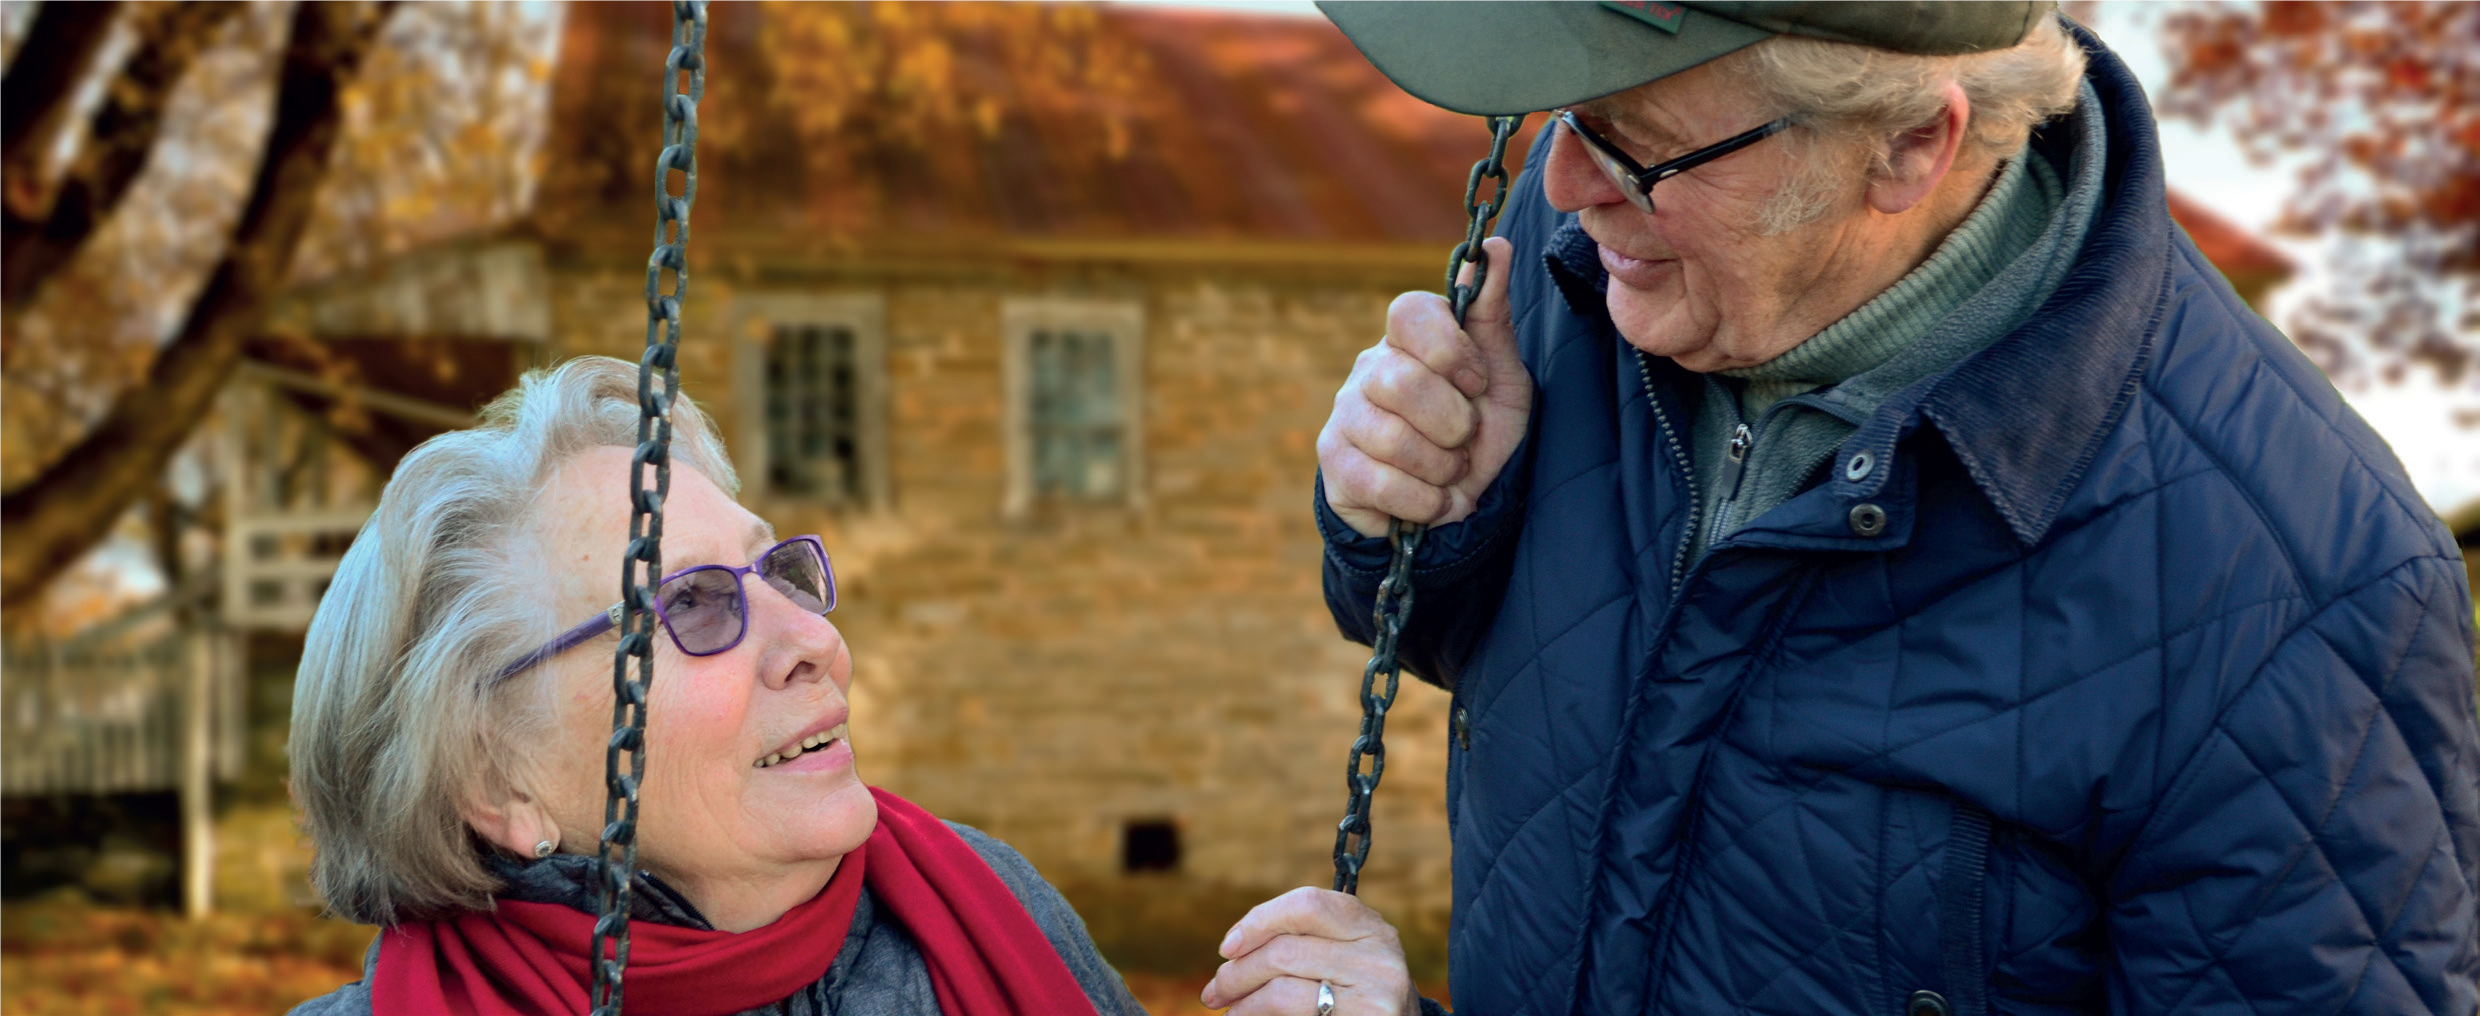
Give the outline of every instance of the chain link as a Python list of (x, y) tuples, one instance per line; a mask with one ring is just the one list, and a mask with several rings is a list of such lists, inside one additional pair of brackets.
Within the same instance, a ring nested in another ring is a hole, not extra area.
[[(661, 574), (662, 509), (669, 490), (671, 426), (668, 413), (677, 384), (677, 350), (681, 335), (681, 310), (688, 282), (685, 255), (696, 188), (696, 109), (706, 83), (703, 56), (707, 17), (704, 0), (674, 0), (672, 42), (663, 72), (664, 145), (656, 163), (656, 244), (648, 262), (644, 294), (648, 316), (638, 384), (640, 419), (634, 456), (630, 537), (623, 560), (621, 642), (615, 653), (613, 731), (607, 744), (605, 821), (598, 852), (598, 913), (589, 954), (595, 959), (592, 1001), (594, 1016), (621, 1016), (624, 972), (630, 955), (628, 916), (631, 911), (640, 787), (645, 773), (644, 732), (653, 672), (654, 586)], [(668, 182), (673, 170), (683, 174), (683, 190), (674, 196)], [(674, 284), (668, 294), (660, 287), (666, 269)]]
[[(1363, 672), (1360, 691), (1362, 722), (1347, 759), (1347, 811), (1338, 825), (1333, 857), (1335, 868), (1333, 890), (1355, 894), (1369, 852), (1371, 837), (1370, 806), (1385, 765), (1384, 724), (1399, 689), (1398, 641), (1413, 608), (1412, 563), (1428, 526), (1393, 519), (1389, 527), (1390, 564), (1375, 596), (1373, 654)], [(1487, 261), (1481, 257), (1481, 244), (1509, 194), (1509, 176), (1503, 162), (1506, 145), (1525, 117), (1488, 117), (1493, 140), (1488, 155), (1471, 166), (1464, 200), (1468, 216), (1468, 235), (1451, 252), (1445, 279), (1453, 316), (1461, 326), (1486, 277)], [(1491, 195), (1485, 202), (1479, 194), (1484, 179), (1494, 182)], [(1458, 281), (1467, 264), (1473, 269), (1469, 283)]]
[[(1468, 219), (1468, 235), (1451, 252), (1445, 276), (1445, 282), (1455, 320), (1461, 325), (1485, 278), (1488, 263), (1481, 257), (1481, 246), (1509, 194), (1510, 179), (1503, 162), (1505, 149), (1514, 132), (1521, 127), (1524, 116), (1496, 116), (1488, 118), (1492, 134), (1492, 143), (1488, 156), (1474, 164), (1468, 174), (1465, 203)], [(1480, 185), (1485, 178), (1493, 182), (1492, 193), (1487, 201), (1480, 200)], [(1459, 283), (1459, 275), (1466, 264), (1472, 265), (1473, 275), (1469, 284)]]

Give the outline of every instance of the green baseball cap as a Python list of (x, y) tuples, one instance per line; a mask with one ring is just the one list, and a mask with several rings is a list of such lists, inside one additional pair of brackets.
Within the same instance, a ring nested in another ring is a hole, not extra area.
[(1551, 109), (1621, 91), (1682, 71), (1778, 34), (1795, 34), (1925, 55), (1955, 55), (2012, 47), (2055, 7), (2049, 0), (1974, 2), (1930, 0), (1799, 0), (1795, 2), (1616, 0), (1471, 0), (1467, 2), (1376, 0), (1318, 0), (1317, 6), (1381, 72), (1414, 96), (1459, 113), (1501, 115)]

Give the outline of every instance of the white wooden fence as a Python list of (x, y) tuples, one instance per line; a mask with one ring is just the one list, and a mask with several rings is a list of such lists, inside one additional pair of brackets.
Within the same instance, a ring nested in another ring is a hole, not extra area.
[(185, 903), (190, 913), (203, 913), (210, 903), (212, 857), (210, 795), (214, 778), (235, 778), (241, 769), (246, 731), (239, 654), (230, 634), (189, 627), (150, 639), (115, 640), (112, 644), (11, 644), (0, 648), (0, 791), (12, 796), (177, 791), (182, 801)]

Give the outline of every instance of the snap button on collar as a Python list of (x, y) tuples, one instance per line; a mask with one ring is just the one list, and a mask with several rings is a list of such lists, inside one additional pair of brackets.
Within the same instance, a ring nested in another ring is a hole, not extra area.
[(1950, 1016), (1951, 1009), (1947, 1001), (1937, 992), (1923, 989), (1913, 992), (1909, 998), (1906, 1008), (1906, 1016)]
[(1865, 538), (1875, 538), (1886, 530), (1888, 518), (1884, 509), (1873, 503), (1863, 503), (1853, 507), (1848, 514), (1848, 523), (1852, 533)]
[(1865, 479), (1871, 472), (1875, 463), (1872, 455), (1865, 450), (1854, 453), (1848, 461), (1844, 473), (1847, 480), (1855, 482)]

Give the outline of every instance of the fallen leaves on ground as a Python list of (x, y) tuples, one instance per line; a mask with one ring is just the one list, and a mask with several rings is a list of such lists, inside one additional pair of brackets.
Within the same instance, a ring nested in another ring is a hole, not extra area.
[(375, 930), (306, 913), (216, 914), (194, 922), (168, 912), (93, 906), (77, 899), (16, 902), (0, 912), (0, 1011), (16, 1016), (74, 1016), (166, 1013), (269, 1016), (362, 976), (361, 958)]
[(1205, 1008), (1198, 999), (1211, 977), (1198, 975), (1177, 976), (1128, 971), (1122, 975), (1132, 993), (1152, 1016), (1197, 1016), (1218, 1011)]
[[(362, 976), (362, 957), (376, 929), (318, 917), (311, 913), (215, 914), (194, 922), (173, 913), (92, 905), (82, 900), (67, 898), (13, 903), (0, 913), (0, 1012), (14, 1016), (130, 1016), (177, 1013), (204, 1016), (270, 1016)], [(1197, 1001), (1210, 975), (1126, 972), (1131, 991), (1152, 1016), (1198, 1016), (1212, 1012)]]

